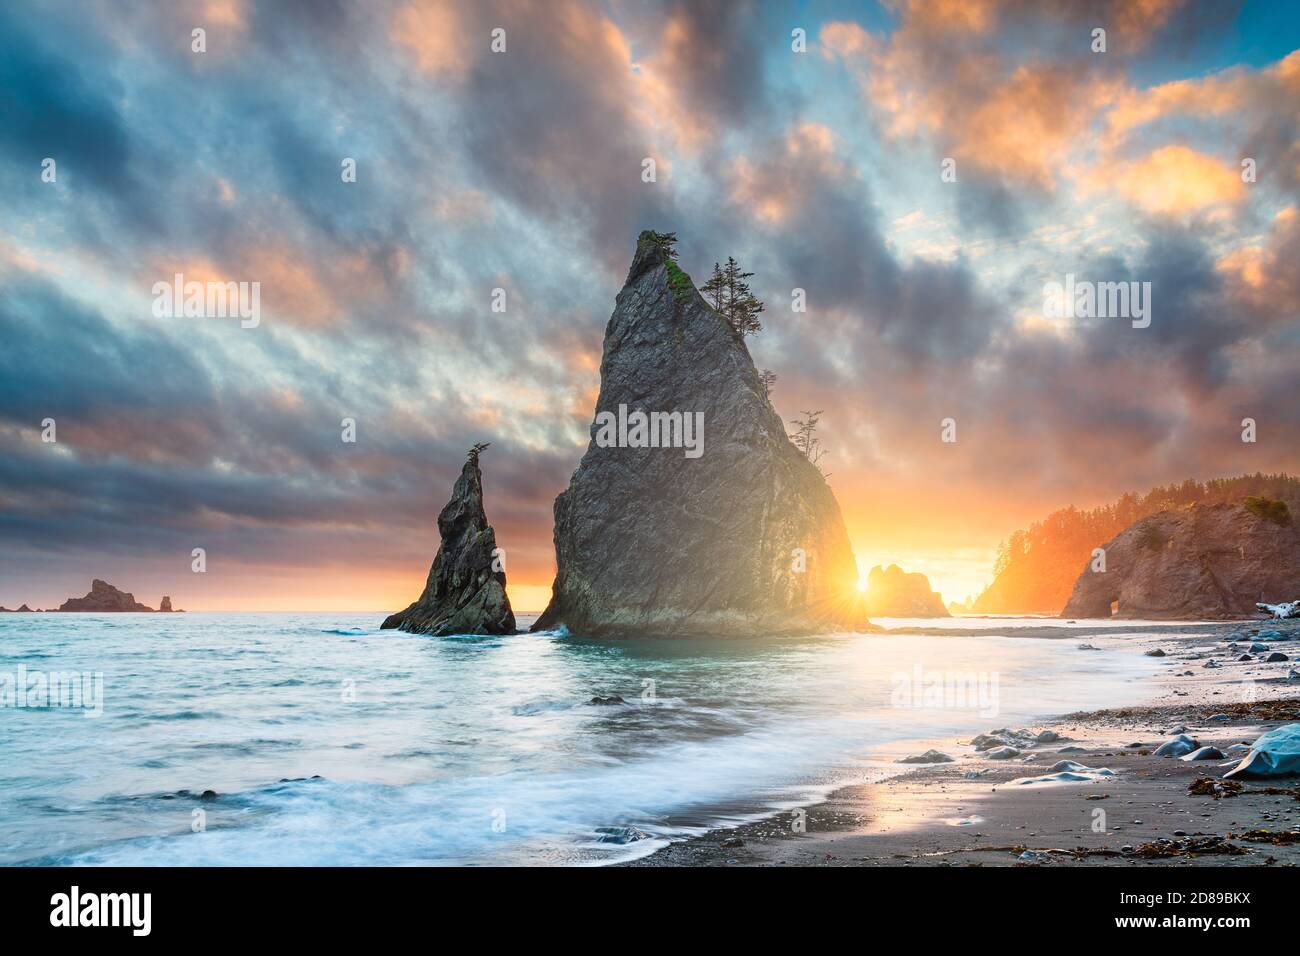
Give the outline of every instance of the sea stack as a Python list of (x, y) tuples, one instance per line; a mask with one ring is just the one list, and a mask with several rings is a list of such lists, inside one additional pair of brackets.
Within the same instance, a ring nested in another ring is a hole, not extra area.
[(479, 454), (488, 445), (479, 443), (471, 449), (448, 502), (439, 515), (438, 522), (441, 543), (430, 569), (424, 590), (418, 599), (404, 610), (389, 616), (380, 627), (386, 629), (397, 628), (409, 632), (436, 635), (467, 634), (510, 634), (516, 631), (516, 622), (505, 590), (506, 580), (504, 565), (496, 551), (495, 535), (485, 516)]
[(939, 593), (932, 590), (927, 577), (921, 572), (908, 573), (892, 563), (888, 568), (873, 567), (868, 576), (865, 604), (867, 614), (878, 617), (951, 617)]
[(154, 609), (135, 601), (134, 594), (122, 591), (100, 579), (93, 579), (91, 591), (81, 598), (69, 598), (57, 610), (63, 612), (152, 612)]
[(554, 505), (557, 570), (551, 601), (533, 630), (563, 627), (579, 635), (710, 637), (848, 630), (867, 626), (856, 593), (857, 567), (837, 502), (819, 469), (795, 447), (768, 396), (742, 337), (708, 305), (676, 263), (664, 236), (648, 231), (640, 235), (633, 262), (605, 332), (600, 387), (589, 445), (570, 483)]
[(163, 596), (159, 608), (159, 612), (172, 612), (173, 610), (170, 597), (168, 596)]
[(1300, 592), (1300, 534), (1287, 509), (1253, 509), (1244, 503), (1217, 503), (1161, 512), (1139, 520), (1104, 545), (1105, 571), (1094, 570), (1094, 558), (1081, 570), (1062, 616), (1074, 618), (1121, 617), (1149, 619), (1207, 619), (1249, 617), (1257, 613), (1257, 603), (1289, 599)]

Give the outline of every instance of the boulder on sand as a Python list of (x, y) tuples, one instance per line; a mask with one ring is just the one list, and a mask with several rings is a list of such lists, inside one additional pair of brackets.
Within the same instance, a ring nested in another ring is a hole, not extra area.
[(497, 552), (494, 531), (487, 521), (484, 509), (479, 454), (487, 445), (474, 445), (454, 486), (452, 498), (439, 514), (438, 521), (441, 542), (429, 572), (424, 590), (418, 599), (405, 609), (386, 618), (380, 629), (397, 628), (404, 631), (441, 636), (456, 634), (514, 634), (516, 623), (505, 589), (506, 577)]
[(896, 761), (897, 763), (910, 764), (926, 764), (954, 762), (954, 758), (946, 754), (933, 749), (930, 749), (919, 755), (911, 755)]
[(1158, 747), (1154, 752), (1154, 756), (1167, 757), (1181, 757), (1194, 751), (1200, 746), (1198, 741), (1186, 734), (1178, 734)]
[(1278, 727), (1259, 737), (1253, 744), (1250, 751), (1237, 766), (1223, 775), (1225, 779), (1235, 777), (1277, 777), (1300, 774), (1300, 723), (1293, 723)]
[(1205, 760), (1220, 760), (1225, 758), (1224, 753), (1216, 747), (1212, 746), (1203, 746), (1178, 758), (1182, 761), (1187, 762)]

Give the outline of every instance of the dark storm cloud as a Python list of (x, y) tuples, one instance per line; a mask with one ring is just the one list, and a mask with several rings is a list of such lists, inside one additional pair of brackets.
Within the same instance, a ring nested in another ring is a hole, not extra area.
[[(101, 52), (78, 33), (64, 34), (63, 52), (56, 52), (50, 34), (12, 4), (0, 7), (0, 143), (0, 154), (8, 167), (6, 175), (17, 194), (35, 198), (38, 190), (48, 187), (40, 181), (41, 163), (47, 157), (56, 160), (58, 180), (85, 197), (98, 192), (110, 199), (118, 216), (128, 219), (145, 216), (148, 210), (140, 209), (141, 189), (126, 123), (115, 102), (123, 92), (114, 78), (102, 70)], [(67, 56), (69, 48), (81, 56)]]

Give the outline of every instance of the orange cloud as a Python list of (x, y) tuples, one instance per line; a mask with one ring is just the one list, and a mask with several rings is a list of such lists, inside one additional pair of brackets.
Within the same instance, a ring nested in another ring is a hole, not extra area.
[[(390, 29), (391, 39), (414, 55), (417, 66), (422, 72), (436, 74), (445, 78), (460, 78), (467, 72), (472, 62), (471, 38), (455, 5), (444, 0), (417, 0), (400, 7), (393, 16)], [(488, 44), (489, 36), (485, 34), (480, 38), (483, 45)]]
[(1245, 191), (1239, 169), (1182, 145), (1171, 145), (1160, 148), (1133, 162), (1107, 162), (1091, 170), (1089, 188), (1095, 190), (1115, 190), (1128, 201), (1149, 212), (1165, 215), (1183, 215), (1223, 204), (1234, 204), (1244, 199)]

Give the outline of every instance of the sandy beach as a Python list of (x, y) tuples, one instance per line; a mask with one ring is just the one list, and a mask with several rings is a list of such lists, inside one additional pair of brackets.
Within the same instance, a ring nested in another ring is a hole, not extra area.
[[(1249, 743), (1275, 726), (1300, 720), (1300, 678), (1288, 679), (1300, 647), (1300, 621), (1250, 621), (1141, 627), (1142, 635), (1082, 629), (1052, 635), (1136, 655), (1161, 650), (1165, 666), (1155, 681), (1155, 696), (1121, 709), (1064, 714), (1031, 728), (984, 728), (1028, 731), (1041, 741), (1013, 740), (1018, 756), (991, 760), (992, 749), (979, 753), (968, 738), (914, 742), (894, 760), (933, 748), (954, 758), (953, 762), (926, 764), (882, 780), (841, 787), (822, 803), (673, 844), (625, 866), (1032, 866), (1295, 865), (1300, 859), (1300, 778), (1215, 782), (1245, 754), (1228, 748)], [(1153, 754), (1175, 732), (1185, 732), (1201, 745), (1219, 747), (1226, 759), (1187, 761)], [(1077, 782), (1018, 782), (1045, 776), (1061, 760), (1112, 773)], [(1239, 661), (1261, 632), (1279, 631), (1285, 639), (1267, 641), (1268, 651), (1285, 653), (1289, 660), (1265, 664), (1259, 652)], [(1234, 649), (1228, 637), (1241, 635)]]

